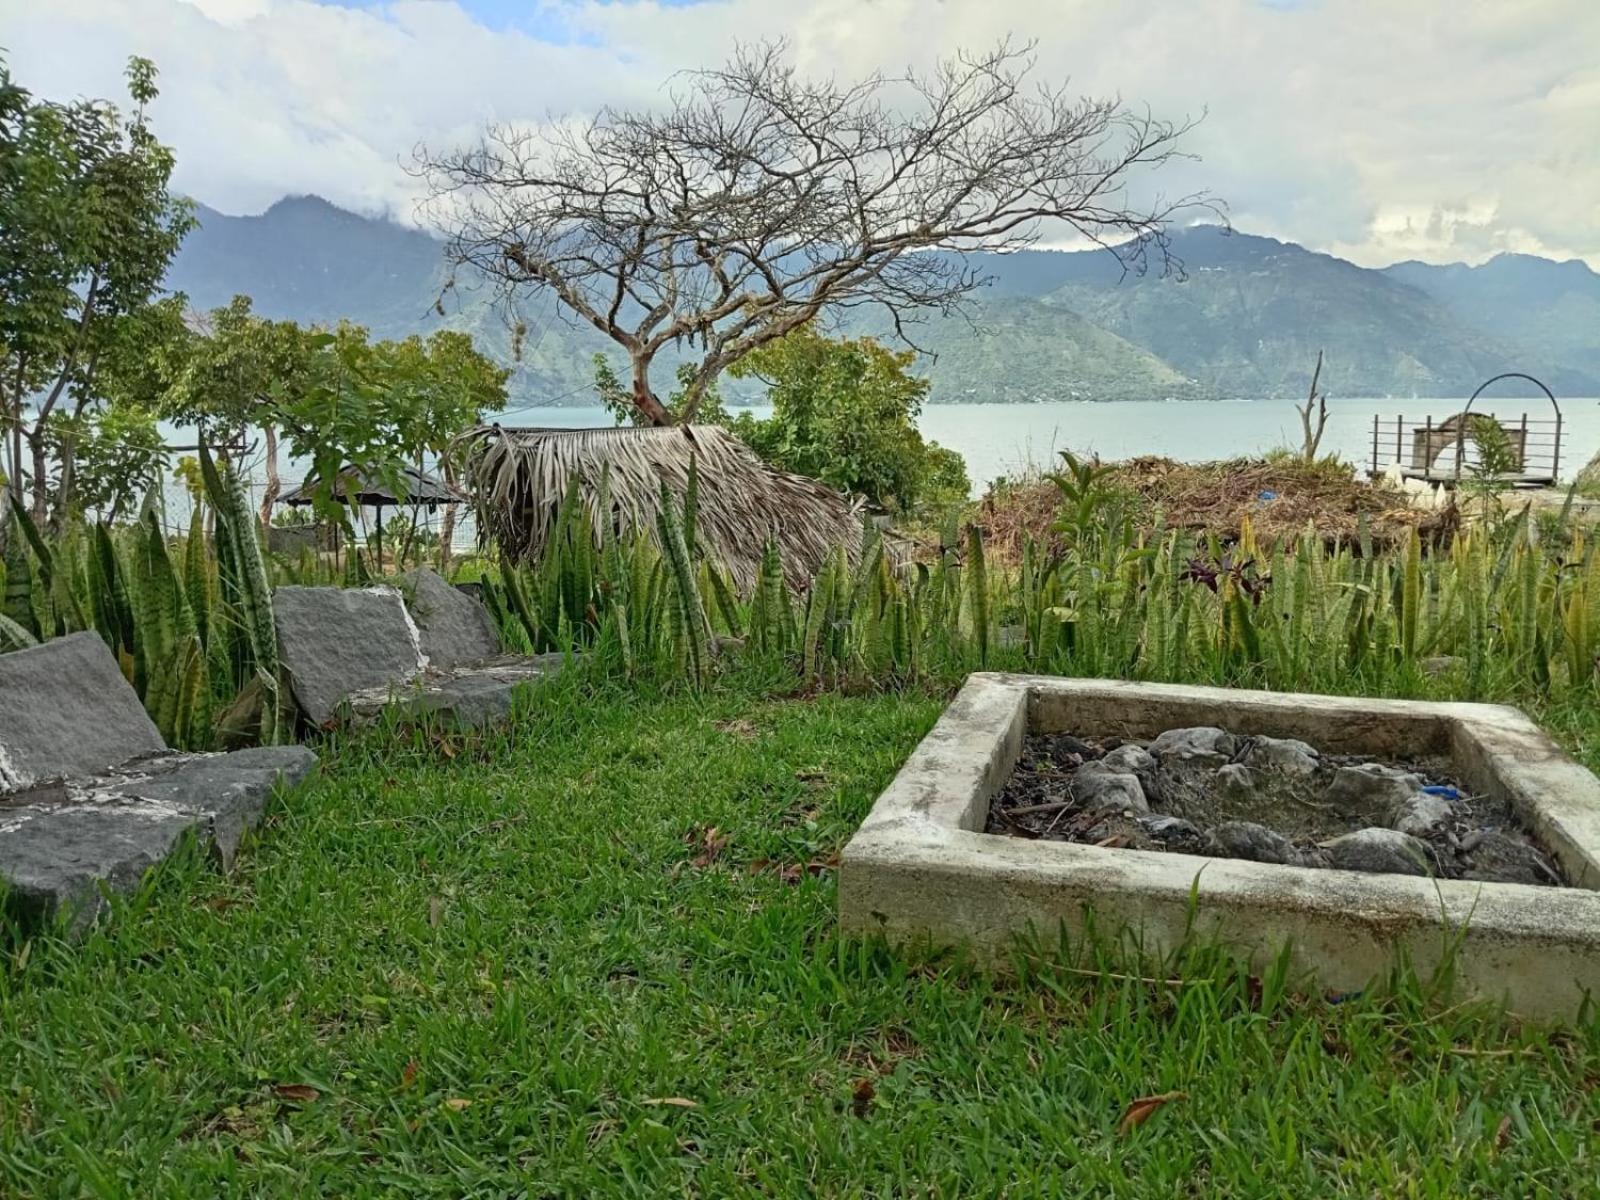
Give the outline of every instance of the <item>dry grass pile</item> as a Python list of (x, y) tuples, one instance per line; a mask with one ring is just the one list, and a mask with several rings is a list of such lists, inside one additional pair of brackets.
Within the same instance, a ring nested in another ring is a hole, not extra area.
[[(1163, 520), (1166, 526), (1213, 534), (1225, 541), (1237, 538), (1247, 515), (1259, 539), (1296, 539), (1311, 530), (1327, 544), (1356, 542), (1364, 517), (1374, 546), (1394, 546), (1415, 527), (1431, 545), (1447, 540), (1460, 523), (1454, 505), (1435, 510), (1414, 507), (1404, 492), (1358, 478), (1353, 468), (1329, 460), (1310, 465), (1289, 459), (1241, 459), (1194, 464), (1145, 455), (1117, 464), (1108, 482), (1133, 498), (1138, 521), (1148, 529)], [(1025, 534), (1047, 543), (1053, 539), (1051, 528), (1059, 510), (1059, 492), (1048, 479), (1003, 484), (984, 498), (982, 517), (997, 555), (1008, 558), (1019, 554)]]

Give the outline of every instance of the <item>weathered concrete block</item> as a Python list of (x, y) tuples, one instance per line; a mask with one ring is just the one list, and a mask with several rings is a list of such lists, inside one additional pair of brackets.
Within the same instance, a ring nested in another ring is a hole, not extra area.
[(76, 930), (88, 925), (103, 905), (103, 892), (128, 892), (190, 834), (229, 867), (245, 830), (259, 821), (266, 800), (279, 780), (296, 784), (315, 768), (315, 754), (301, 746), (257, 748), (218, 756), (170, 752), (101, 638), (84, 632), (0, 657), (0, 884), (8, 913), (26, 923), (62, 911)]
[(427, 671), (406, 687), (379, 686), (346, 697), (354, 718), (369, 721), (391, 704), (411, 717), (438, 719), (471, 727), (481, 726), (509, 716), (517, 689), (562, 669), (566, 657), (558, 652), (533, 656), (504, 655), (486, 662), (461, 666), (450, 672)]
[(167, 747), (103, 640), (96, 633), (82, 632), (0, 656), (0, 795), (28, 788), (43, 780), (94, 774), (140, 756), (163, 752)]
[(357, 589), (287, 586), (274, 591), (274, 611), (281, 657), (296, 702), (311, 724), (320, 726), (336, 717), (341, 702), (354, 692), (401, 687), (422, 675), (425, 665), (418, 633), (396, 588), (381, 586)]
[(316, 756), (303, 746), (257, 748), (219, 755), (170, 754), (138, 761), (128, 769), (46, 785), (12, 796), (0, 806), (0, 882), (4, 882), (11, 916), (29, 924), (62, 912), (73, 930), (85, 929), (104, 906), (103, 892), (125, 893), (137, 887), (147, 871), (162, 863), (189, 834), (226, 869), (230, 868), (245, 830), (256, 825), (276, 784), (297, 785), (315, 769)]
[(399, 577), (399, 585), (419, 634), (421, 651), (430, 667), (445, 670), (494, 658), (502, 653), (498, 633), (486, 608), (473, 598), (454, 587), (431, 569), (419, 568)]
[[(1332, 991), (1356, 991), (1385, 976), (1400, 955), (1425, 974), (1453, 955), (1454, 980), (1465, 994), (1498, 999), (1525, 1017), (1569, 1020), (1600, 988), (1600, 780), (1571, 759), (1518, 710), (1497, 706), (1393, 701), (975, 673), (880, 798), (842, 854), (839, 882), (840, 922), (845, 931), (902, 941), (967, 944), (980, 958), (1004, 967), (1019, 936), (1031, 930), (1051, 941), (1061, 931), (1130, 929), (1151, 952), (1167, 951), (1192, 936), (1214, 937), (1249, 961), (1265, 965), (1288, 946), (1295, 971)], [(1560, 888), (1354, 872), (999, 836), (983, 832), (991, 803), (1017, 763), (1026, 733), (1153, 738), (1166, 731), (1200, 726), (1223, 728), (1231, 735), (1303, 739), (1333, 754), (1447, 756), (1451, 770), (1473, 793), (1501, 797), (1555, 858), (1572, 887)]]

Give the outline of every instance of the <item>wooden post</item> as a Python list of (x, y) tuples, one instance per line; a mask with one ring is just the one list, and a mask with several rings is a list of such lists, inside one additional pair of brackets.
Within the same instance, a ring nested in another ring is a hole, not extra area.
[(1372, 440), (1371, 474), (1375, 477), (1379, 474), (1379, 436), (1380, 416), (1375, 412), (1373, 417)]
[(1562, 416), (1558, 409), (1556, 413), (1551, 470), (1553, 484), (1559, 481), (1559, 471), (1562, 425)]

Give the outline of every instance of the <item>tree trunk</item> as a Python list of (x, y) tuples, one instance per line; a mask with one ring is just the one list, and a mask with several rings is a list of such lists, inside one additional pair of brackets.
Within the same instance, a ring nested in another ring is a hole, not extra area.
[(278, 444), (275, 429), (270, 425), (262, 425), (265, 442), (265, 465), (266, 479), (260, 506), (260, 522), (264, 530), (270, 527), (275, 504), (281, 490), (278, 461)]
[(648, 377), (649, 360), (635, 356), (632, 360), (633, 374), (633, 401), (636, 408), (645, 418), (647, 424), (654, 426), (669, 426), (674, 423), (669, 413), (650, 389)]
[(60, 465), (59, 484), (50, 517), (50, 530), (52, 534), (59, 537), (65, 532), (69, 523), (68, 503), (75, 485), (75, 447), (70, 439), (63, 439), (60, 446)]
[[(451, 559), (453, 537), (457, 520), (458, 504), (448, 503), (444, 506), (440, 530), (439, 573), (447, 577)], [(447, 485), (454, 488), (456, 482), (455, 471), (448, 455), (441, 456), (440, 465)]]
[(42, 529), (46, 524), (48, 513), (48, 497), (47, 456), (43, 425), (41, 420), (38, 428), (26, 434), (31, 453), (32, 469), (31, 488), (32, 492), (31, 515), (36, 526)]

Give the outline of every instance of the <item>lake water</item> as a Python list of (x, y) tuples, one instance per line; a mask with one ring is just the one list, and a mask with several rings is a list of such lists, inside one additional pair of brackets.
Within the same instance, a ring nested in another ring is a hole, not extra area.
[[(918, 423), (924, 435), (963, 454), (975, 490), (981, 490), (997, 476), (1014, 474), (1029, 464), (1051, 467), (1060, 449), (1097, 454), (1110, 461), (1149, 453), (1186, 461), (1205, 461), (1260, 454), (1278, 447), (1298, 447), (1301, 440), (1299, 418), (1291, 401), (1244, 400), (1216, 402), (1173, 401), (1061, 402), (1025, 405), (950, 404), (926, 406)], [(1364, 467), (1370, 458), (1374, 414), (1391, 425), (1397, 415), (1419, 421), (1431, 414), (1437, 421), (1461, 410), (1465, 398), (1427, 400), (1357, 399), (1329, 401), (1330, 416), (1321, 449)], [(1569, 477), (1600, 449), (1600, 398), (1562, 400), (1562, 476)], [(509, 415), (506, 423), (572, 428), (611, 424), (602, 409), (585, 407), (528, 409)], [(1531, 421), (1552, 416), (1544, 401), (1503, 400), (1492, 408), (1505, 421), (1527, 412)], [(767, 411), (757, 406), (749, 411), (760, 417)]]
[[(1299, 419), (1290, 401), (1243, 400), (1215, 402), (1178, 401), (1058, 402), (1028, 405), (951, 404), (927, 406), (917, 422), (924, 435), (963, 454), (976, 496), (998, 476), (1019, 474), (1030, 466), (1053, 469), (1060, 449), (1099, 454), (1106, 461), (1153, 454), (1193, 462), (1257, 455), (1281, 447), (1297, 447), (1301, 439)], [(1374, 414), (1389, 425), (1389, 447), (1397, 414), (1417, 422), (1431, 414), (1436, 421), (1460, 411), (1465, 399), (1420, 401), (1352, 399), (1330, 401), (1330, 417), (1321, 449), (1364, 468), (1370, 460)], [(1600, 449), (1600, 398), (1562, 400), (1562, 477), (1569, 478)], [(614, 423), (599, 407), (520, 408), (501, 415), (502, 424), (564, 428), (605, 427)], [(1502, 420), (1513, 421), (1526, 411), (1530, 420), (1548, 420), (1552, 414), (1542, 402), (1507, 400), (1492, 406)], [(175, 532), (187, 527), (189, 501), (180, 483), (168, 481), (167, 518)], [(305, 464), (287, 462), (282, 470), (285, 490), (300, 483)], [(457, 545), (470, 546), (475, 533), (468, 515), (457, 528)], [(252, 464), (250, 490), (258, 495), (262, 477), (259, 461)], [(173, 429), (168, 435), (180, 441), (192, 440), (193, 432)], [(771, 411), (757, 405), (748, 410), (760, 418)]]

